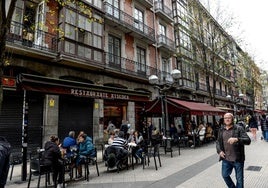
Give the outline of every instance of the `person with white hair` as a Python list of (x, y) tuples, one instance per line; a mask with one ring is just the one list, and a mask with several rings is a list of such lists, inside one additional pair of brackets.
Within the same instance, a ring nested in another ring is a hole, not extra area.
[[(230, 113), (226, 113), (224, 116), (224, 125), (219, 129), (218, 136), (216, 143), (216, 149), (219, 156), (219, 160), (222, 161), (222, 176), (226, 184), (230, 188), (244, 188), (244, 170), (245, 152), (244, 145), (249, 145), (251, 142), (251, 140), (245, 131), (242, 127), (234, 124), (234, 116)], [(236, 186), (230, 176), (233, 170), (235, 168)]]

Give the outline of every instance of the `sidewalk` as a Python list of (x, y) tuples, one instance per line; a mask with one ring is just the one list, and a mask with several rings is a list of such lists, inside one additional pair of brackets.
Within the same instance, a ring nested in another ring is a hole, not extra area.
[[(218, 162), (218, 157), (216, 154), (215, 143), (210, 143), (195, 149), (191, 148), (181, 148), (181, 154), (179, 157), (177, 148), (174, 147), (173, 158), (171, 158), (170, 153), (164, 154), (164, 151), (161, 152), (161, 159), (162, 165), (157, 172), (153, 163), (143, 169), (141, 165), (135, 166), (135, 169), (129, 168), (129, 170), (125, 170), (118, 172), (107, 172), (103, 162), (99, 163), (100, 176), (98, 177), (94, 166), (90, 166), (90, 178), (88, 182), (84, 180), (72, 182), (68, 183), (68, 187), (114, 187), (118, 188), (135, 187), (163, 187), (171, 188), (175, 187), (180, 188), (213, 188), (215, 187), (222, 188), (226, 187), (221, 175), (221, 163)], [(260, 132), (258, 132), (259, 139), (256, 141), (252, 141), (251, 145), (246, 147), (245, 176), (245, 188), (249, 188), (253, 187), (264, 188), (268, 186), (268, 162), (267, 158), (268, 154), (268, 142), (260, 140)], [(8, 180), (6, 187), (11, 188), (27, 187), (27, 182), (20, 182), (20, 176), (21, 166), (15, 166), (12, 182)], [(250, 166), (256, 167), (261, 167), (260, 171), (246, 170)], [(31, 187), (36, 187), (37, 179), (31, 182)], [(41, 181), (41, 187), (44, 187), (45, 183)], [(101, 154), (99, 156), (101, 159)]]

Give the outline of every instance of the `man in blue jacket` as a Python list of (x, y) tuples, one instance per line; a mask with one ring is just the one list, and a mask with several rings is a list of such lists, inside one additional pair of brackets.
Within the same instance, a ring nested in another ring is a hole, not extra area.
[(74, 131), (70, 131), (67, 137), (64, 138), (62, 145), (63, 148), (66, 149), (67, 156), (71, 156), (72, 155), (74, 151), (71, 150), (74, 150), (72, 149), (77, 150), (77, 143), (75, 137), (75, 133)]
[(79, 145), (79, 151), (78, 156), (76, 162), (77, 169), (78, 171), (78, 175), (77, 179), (81, 179), (82, 177), (82, 164), (85, 163), (85, 160), (87, 156), (93, 157), (97, 156), (96, 155), (94, 147), (92, 140), (93, 139), (85, 134), (81, 134), (78, 139)]
[[(216, 148), (220, 158), (222, 161), (222, 176), (225, 182), (229, 188), (244, 188), (244, 170), (245, 152), (244, 145), (249, 145), (251, 142), (251, 140), (245, 131), (241, 126), (234, 125), (234, 116), (230, 113), (226, 113), (224, 116), (224, 125), (219, 129), (218, 136), (216, 143)], [(235, 185), (230, 176), (233, 169), (235, 169), (236, 177), (237, 182), (235, 187)]]

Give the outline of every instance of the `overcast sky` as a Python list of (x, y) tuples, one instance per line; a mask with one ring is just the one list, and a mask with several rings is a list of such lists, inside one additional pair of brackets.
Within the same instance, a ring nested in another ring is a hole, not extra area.
[(234, 36), (239, 36), (242, 38), (243, 43), (241, 46), (243, 50), (249, 53), (259, 67), (268, 71), (268, 20), (267, 22), (268, 16), (268, 0), (253, 0), (255, 1), (250, 0), (199, 0), (207, 5), (208, 1), (212, 10), (213, 4), (217, 1), (217, 6), (220, 5), (222, 11), (226, 9), (226, 16), (232, 15), (234, 17), (236, 25), (232, 27), (232, 28), (228, 33)]

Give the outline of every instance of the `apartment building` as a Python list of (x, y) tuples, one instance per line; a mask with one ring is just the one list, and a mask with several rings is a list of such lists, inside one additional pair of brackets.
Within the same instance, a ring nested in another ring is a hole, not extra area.
[[(160, 80), (160, 84), (171, 81), (171, 71), (176, 68), (182, 72), (178, 84), (167, 95), (186, 100), (194, 100), (211, 104), (226, 109), (234, 109), (235, 102), (225, 97), (230, 94), (233, 100), (240, 91), (236, 86), (238, 72), (242, 77), (244, 69), (237, 69), (239, 62), (246, 62), (240, 48), (198, 1), (182, 0), (82, 0), (77, 3), (58, 4), (56, 0), (17, 0), (16, 6), (7, 40), (7, 47), (3, 81), (4, 89), (4, 98), (0, 120), (0, 132), (7, 135), (8, 139), (16, 149), (21, 148), (21, 142), (27, 142), (29, 148), (40, 147), (45, 140), (52, 134), (57, 134), (62, 140), (71, 129), (77, 132), (82, 130), (92, 136), (95, 142), (103, 142), (104, 130), (110, 120), (119, 128), (122, 120), (127, 120), (133, 129), (142, 130), (141, 124), (146, 103), (158, 97), (160, 92), (148, 83), (149, 75), (157, 75)], [(242, 99), (247, 102), (249, 96)], [(240, 104), (239, 108), (248, 106)]]
[[(171, 1), (135, 0), (126, 0), (122, 1), (114, 0), (101, 1), (97, 0), (85, 1), (76, 4), (72, 3), (60, 4), (53, 0), (18, 0), (16, 6), (7, 40), (6, 64), (4, 70), (4, 99), (0, 121), (0, 127), (1, 133), (5, 134), (15, 149), (21, 148), (22, 141), (27, 143), (29, 148), (40, 147), (45, 140), (52, 134), (57, 134), (62, 140), (71, 129), (77, 132), (83, 130), (94, 138), (95, 142), (103, 142), (103, 131), (110, 120), (119, 128), (122, 120), (127, 120), (133, 128), (140, 129), (141, 115), (146, 102), (150, 100), (154, 91), (153, 87), (149, 86), (148, 77), (153, 74), (160, 76), (162, 80), (170, 79), (170, 71), (176, 67), (173, 23)], [(91, 10), (89, 15), (87, 10)]]
[[(254, 100), (247, 90), (240, 83), (245, 77), (241, 78), (241, 74), (245, 71), (245, 66), (250, 69), (252, 74), (254, 73), (254, 80), (256, 92), (255, 91), (256, 97), (260, 97), (259, 93), (260, 89), (258, 80), (259, 76), (255, 63), (249, 64), (249, 56), (245, 56), (243, 51), (235, 41), (212, 16), (198, 0), (174, 0), (173, 5), (175, 38), (177, 53), (177, 59), (182, 75), (180, 82), (180, 91), (179, 96), (182, 98), (186, 98), (205, 102), (227, 111), (235, 111), (236, 114), (242, 115), (248, 112), (246, 110), (252, 110), (252, 104)], [(252, 80), (253, 76), (246, 78)], [(225, 97), (229, 95), (229, 99)]]

